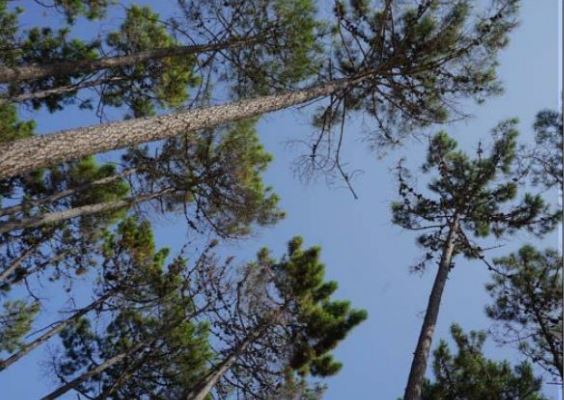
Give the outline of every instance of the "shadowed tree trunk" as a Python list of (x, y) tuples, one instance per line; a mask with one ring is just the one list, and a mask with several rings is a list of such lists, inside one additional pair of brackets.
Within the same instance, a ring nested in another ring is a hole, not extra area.
[(94, 154), (176, 136), (182, 133), (211, 128), (224, 124), (301, 104), (314, 99), (327, 96), (375, 76), (375, 71), (369, 71), (352, 78), (336, 80), (295, 91), (286, 92), (278, 95), (263, 96), (253, 99), (234, 102), (222, 105), (201, 108), (163, 116), (135, 119), (67, 130), (52, 134), (11, 142), (0, 147), (0, 179), (12, 177), (44, 167)]
[(203, 381), (187, 395), (186, 400), (205, 400), (209, 393), (227, 371), (229, 371), (240, 356), (247, 348), (251, 343), (261, 336), (270, 325), (269, 324), (279, 315), (280, 310), (269, 318), (260, 328), (253, 331), (253, 333), (249, 334), (241, 344), (231, 352), (232, 353), (207, 375)]
[(58, 323), (53, 327), (48, 330), (36, 339), (22, 346), (19, 351), (6, 359), (0, 361), (0, 371), (7, 368), (36, 348), (46, 342), (51, 338), (63, 330), (65, 327), (74, 322), (92, 310), (94, 310), (115, 293), (115, 291), (109, 291), (87, 306), (78, 311), (70, 317)]
[(132, 168), (123, 172), (118, 175), (113, 175), (80, 185), (76, 187), (65, 190), (37, 200), (30, 201), (26, 203), (0, 209), (0, 216), (15, 214), (29, 208), (36, 207), (52, 203), (61, 199), (91, 188), (97, 186), (115, 182), (122, 178), (124, 178), (136, 172), (136, 170)]
[(15, 272), (21, 265), (23, 261), (24, 261), (29, 257), (36, 251), (39, 246), (39, 243), (36, 243), (24, 251), (20, 256), (13, 260), (9, 266), (0, 272), (0, 284), (3, 284), (11, 274)]
[(74, 218), (87, 216), (99, 213), (112, 211), (127, 207), (157, 198), (168, 193), (173, 193), (176, 189), (172, 188), (168, 188), (155, 193), (148, 194), (121, 200), (117, 200), (78, 207), (58, 212), (49, 213), (35, 217), (31, 217), (18, 221), (10, 221), (0, 224), (0, 234), (6, 233), (15, 230), (38, 227), (49, 224), (56, 224)]
[(148, 343), (144, 342), (136, 345), (127, 351), (118, 354), (100, 364), (94, 368), (74, 379), (64, 384), (49, 394), (41, 398), (41, 400), (52, 400), (56, 399), (64, 394), (80, 385), (83, 382), (92, 377), (101, 373), (107, 369), (120, 362), (127, 357), (138, 351)]
[(163, 58), (186, 55), (190, 55), (248, 45), (258, 40), (255, 38), (239, 38), (223, 42), (207, 44), (161, 48), (144, 51), (127, 55), (101, 58), (94, 60), (77, 60), (43, 65), (39, 64), (16, 67), (8, 67), (0, 68), (0, 83), (11, 83), (29, 80), (43, 79), (49, 77), (57, 77), (70, 75), (88, 73), (104, 69), (121, 67), (145, 62), (149, 60), (163, 59)]
[(451, 266), (452, 258), (459, 225), (459, 217), (455, 215), (451, 224), (449, 230), (443, 249), (438, 269), (429, 298), (428, 304), (411, 366), (410, 372), (404, 396), (404, 400), (418, 400), (421, 398), (422, 386), (435, 328), (439, 311), (441, 299)]
[(22, 102), (30, 100), (46, 98), (52, 95), (61, 95), (72, 92), (105, 84), (127, 80), (129, 78), (121, 77), (113, 77), (80, 82), (75, 84), (60, 86), (50, 89), (42, 90), (19, 94), (11, 96), (7, 94), (0, 97), (0, 104), (7, 102)]

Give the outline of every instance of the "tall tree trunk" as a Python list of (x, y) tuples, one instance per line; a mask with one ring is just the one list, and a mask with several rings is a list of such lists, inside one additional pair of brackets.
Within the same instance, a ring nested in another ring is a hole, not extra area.
[(149, 60), (163, 59), (168, 57), (190, 55), (236, 47), (244, 46), (258, 41), (258, 38), (238, 38), (223, 42), (198, 45), (180, 46), (154, 49), (122, 56), (106, 57), (94, 60), (86, 60), (66, 61), (50, 64), (38, 64), (15, 67), (6, 67), (0, 68), (0, 83), (11, 83), (29, 80), (35, 80), (50, 77), (57, 77), (71, 75), (79, 73), (88, 73), (104, 69), (121, 67), (145, 62)]
[(456, 239), (459, 226), (459, 217), (455, 215), (449, 229), (446, 241), (444, 245), (438, 269), (429, 298), (428, 304), (411, 366), (410, 372), (404, 396), (404, 400), (419, 400), (421, 396), (422, 386), (424, 378), (433, 335), (437, 320), (442, 296), (450, 269)]
[(30, 100), (46, 98), (52, 95), (61, 95), (72, 92), (105, 84), (126, 80), (128, 78), (122, 77), (114, 77), (110, 78), (105, 78), (80, 82), (75, 84), (60, 86), (49, 89), (20, 94), (11, 96), (7, 94), (0, 97), (0, 104), (10, 102), (22, 102)]
[(121, 208), (127, 207), (157, 198), (161, 196), (176, 191), (172, 188), (168, 188), (155, 193), (148, 194), (121, 200), (118, 200), (77, 207), (62, 211), (44, 214), (36, 217), (32, 217), (17, 221), (10, 221), (0, 224), (0, 234), (6, 233), (15, 230), (38, 227), (48, 224), (56, 224), (73, 218), (82, 217), (99, 213), (117, 210)]
[(105, 361), (101, 364), (76, 378), (64, 384), (49, 394), (41, 398), (41, 400), (53, 400), (61, 396), (70, 390), (75, 388), (88, 379), (101, 373), (107, 369), (120, 362), (127, 357), (140, 350), (143, 346), (147, 345), (145, 341), (136, 345), (127, 351), (120, 353)]
[(0, 216), (11, 215), (33, 207), (36, 207), (52, 203), (61, 199), (94, 187), (107, 184), (112, 183), (128, 176), (136, 172), (136, 169), (132, 168), (124, 171), (118, 175), (113, 175), (90, 182), (88, 182), (73, 188), (58, 192), (46, 197), (13, 206), (0, 209)]
[(115, 291), (109, 291), (87, 306), (78, 311), (70, 317), (58, 323), (53, 327), (48, 330), (36, 339), (22, 346), (20, 350), (16, 353), (4, 360), (0, 360), (0, 371), (1, 371), (7, 368), (36, 348), (41, 345), (60, 332), (67, 326), (73, 323), (86, 314), (100, 305), (115, 293)]
[(12, 177), (44, 167), (94, 154), (176, 136), (182, 133), (211, 128), (227, 123), (286, 108), (329, 95), (374, 76), (374, 71), (370, 71), (351, 78), (335, 80), (323, 84), (311, 86), (301, 90), (293, 91), (220, 105), (202, 108), (161, 116), (135, 119), (67, 130), (52, 134), (7, 143), (0, 147), (0, 179)]

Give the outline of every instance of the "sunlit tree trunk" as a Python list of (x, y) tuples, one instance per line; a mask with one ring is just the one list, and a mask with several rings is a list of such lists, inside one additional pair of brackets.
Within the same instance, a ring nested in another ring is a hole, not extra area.
[(335, 80), (319, 85), (315, 85), (301, 90), (293, 91), (220, 105), (196, 109), (178, 113), (155, 117), (134, 119), (67, 130), (52, 134), (11, 142), (0, 147), (0, 179), (12, 177), (44, 167), (94, 154), (176, 136), (180, 134), (200, 130), (286, 108), (329, 95), (374, 76), (374, 73), (365, 73), (354, 78)]

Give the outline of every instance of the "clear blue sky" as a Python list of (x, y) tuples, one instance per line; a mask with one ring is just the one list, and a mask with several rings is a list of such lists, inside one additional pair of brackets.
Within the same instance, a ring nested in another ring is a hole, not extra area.
[[(347, 134), (350, 138), (345, 155), (351, 166), (365, 171), (354, 183), (360, 199), (355, 201), (347, 190), (337, 187), (328, 187), (323, 180), (309, 185), (302, 184), (292, 173), (292, 164), (301, 148), (287, 148), (287, 140), (302, 138), (310, 133), (308, 109), (297, 111), (286, 111), (264, 117), (260, 124), (259, 131), (267, 149), (276, 156), (266, 175), (266, 180), (279, 194), (288, 217), (275, 227), (258, 231), (251, 239), (230, 245), (229, 251), (238, 255), (240, 260), (250, 259), (260, 247), (269, 246), (277, 255), (282, 253), (286, 243), (293, 235), (300, 234), (304, 237), (306, 245), (320, 245), (329, 277), (339, 282), (338, 297), (350, 299), (355, 307), (367, 308), (370, 319), (355, 330), (339, 348), (336, 355), (345, 364), (342, 373), (329, 380), (328, 400), (353, 399), (395, 399), (402, 394), (434, 273), (432, 269), (422, 276), (410, 274), (408, 268), (421, 254), (414, 241), (414, 235), (390, 224), (389, 203), (396, 198), (396, 186), (390, 170), (401, 156), (406, 157), (415, 166), (425, 152), (426, 142), (413, 141), (381, 160), (369, 152), (361, 141), (363, 124), (371, 124), (359, 116), (347, 126)], [(494, 125), (505, 118), (520, 117), (522, 140), (531, 141), (531, 127), (535, 113), (544, 108), (557, 108), (559, 95), (559, 38), (558, 27), (560, 15), (558, 0), (524, 0), (521, 13), (521, 26), (512, 34), (510, 47), (501, 54), (499, 74), (507, 90), (503, 96), (491, 99), (481, 106), (468, 104), (466, 109), (476, 116), (467, 121), (443, 127), (471, 152), (480, 138), (486, 138)], [(487, 298), (483, 287), (489, 275), (482, 264), (460, 261), (452, 272), (444, 296), (434, 343), (440, 338), (447, 338), (450, 324), (457, 321), (465, 329), (487, 329), (490, 324), (483, 311)], [(34, 365), (48, 358), (48, 351), (40, 350), (31, 357), (0, 375), (1, 399), (30, 399), (46, 393), (51, 380)], [(182, 245), (185, 237), (182, 219), (169, 216), (160, 219), (154, 223), (159, 244), (177, 249)], [(85, 124), (84, 114), (64, 112), (50, 115), (41, 112), (36, 119), (40, 133)], [(488, 345), (487, 356), (515, 358), (515, 352)], [(506, 252), (529, 240), (525, 235), (520, 235), (501, 252)], [(556, 387), (547, 387), (546, 393), (557, 400)], [(548, 246), (557, 246), (557, 235), (544, 243)], [(165, 9), (168, 2), (144, 2)]]

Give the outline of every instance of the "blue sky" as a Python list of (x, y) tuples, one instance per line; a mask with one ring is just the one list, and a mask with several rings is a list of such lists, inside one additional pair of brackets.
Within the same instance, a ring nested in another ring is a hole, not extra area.
[[(236, 254), (241, 261), (251, 258), (260, 247), (266, 246), (281, 255), (287, 241), (296, 234), (303, 235), (306, 245), (320, 245), (328, 276), (339, 283), (338, 297), (350, 299), (353, 306), (368, 309), (369, 319), (352, 333), (335, 353), (345, 366), (338, 376), (330, 379), (326, 399), (397, 399), (403, 391), (434, 273), (432, 268), (422, 275), (410, 274), (409, 267), (421, 254), (414, 241), (414, 235), (392, 225), (388, 206), (396, 197), (396, 186), (391, 169), (400, 157), (407, 157), (409, 165), (418, 165), (426, 150), (426, 142), (413, 140), (382, 159), (369, 152), (362, 140), (362, 132), (371, 122), (357, 114), (348, 125), (345, 158), (353, 168), (364, 170), (353, 183), (360, 199), (354, 200), (349, 192), (338, 185), (327, 185), (322, 178), (311, 184), (302, 184), (292, 171), (293, 162), (300, 153), (300, 147), (288, 146), (288, 142), (310, 135), (308, 109), (281, 112), (263, 117), (258, 129), (266, 147), (275, 156), (265, 178), (280, 196), (282, 208), (288, 213), (287, 218), (275, 227), (259, 230), (248, 240), (230, 244), (224, 251)], [(504, 118), (519, 117), (523, 141), (531, 141), (533, 116), (542, 108), (557, 108), (560, 93), (559, 68), (559, 0), (523, 1), (520, 26), (511, 36), (511, 44), (501, 55), (499, 73), (506, 89), (504, 95), (490, 99), (480, 106), (470, 103), (463, 108), (475, 116), (471, 119), (441, 128), (456, 138), (464, 149), (472, 152), (480, 138), (487, 138), (491, 129)], [(460, 260), (452, 272), (445, 291), (434, 343), (440, 338), (447, 338), (450, 324), (457, 321), (465, 330), (486, 329), (491, 325), (483, 313), (487, 298), (483, 287), (489, 276), (483, 265)], [(1, 399), (25, 399), (46, 393), (51, 380), (34, 365), (47, 359), (47, 351), (40, 351), (0, 375)], [(178, 250), (186, 238), (182, 218), (167, 216), (154, 221), (158, 244)], [(51, 114), (41, 113), (36, 116), (40, 133), (96, 122), (79, 112)], [(517, 360), (515, 351), (496, 348), (491, 342), (486, 348), (487, 355), (496, 358), (504, 357)], [(531, 239), (525, 235), (518, 235), (497, 254), (505, 253)], [(545, 240), (544, 246), (557, 246), (557, 234)], [(547, 387), (546, 393), (557, 400), (556, 386)], [(160, 9), (168, 2), (158, 2)]]

